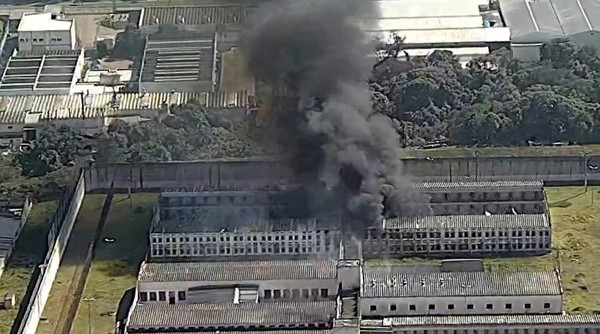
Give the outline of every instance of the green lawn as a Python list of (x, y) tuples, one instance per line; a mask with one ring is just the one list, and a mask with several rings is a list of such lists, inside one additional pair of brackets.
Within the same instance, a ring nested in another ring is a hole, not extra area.
[[(72, 333), (86, 333), (88, 329), (88, 307), (91, 307), (91, 319), (94, 333), (110, 333), (114, 330), (115, 318), (111, 312), (116, 312), (120, 300), (123, 294), (127, 289), (135, 287), (139, 265), (143, 260), (147, 251), (148, 235), (153, 209), (158, 197), (157, 193), (141, 193), (132, 195), (131, 202), (126, 195), (116, 195), (113, 200), (109, 216), (100, 241), (96, 248), (96, 256), (84, 291), (83, 298), (93, 298), (94, 300), (90, 306), (82, 299), (73, 327)], [(116, 239), (114, 243), (103, 242), (104, 237)]]
[(0, 295), (7, 293), (15, 293), (17, 300), (17, 306), (12, 310), (8, 311), (4, 309), (0, 310), (0, 333), (9, 333), (11, 327), (29, 282), (33, 267), (43, 259), (46, 254), (43, 245), (47, 243), (46, 235), (50, 226), (50, 222), (57, 205), (56, 201), (35, 204), (30, 212), (27, 222), (17, 243), (13, 254), (7, 267), (0, 279)]
[(600, 154), (600, 145), (586, 145), (584, 146), (574, 145), (572, 146), (558, 146), (554, 147), (550, 146), (538, 147), (504, 147), (472, 148), (448, 147), (444, 148), (423, 150), (421, 149), (404, 149), (404, 156), (407, 158), (423, 158), (427, 157), (434, 158), (474, 157), (476, 153), (481, 157), (500, 157), (523, 156), (541, 156), (564, 155), (581, 155), (585, 153), (596, 154)]
[(73, 294), (76, 285), (80, 277), (88, 248), (90, 243), (94, 237), (94, 232), (97, 226), (106, 195), (86, 195), (84, 199), (74, 226), (54, 282), (47, 302), (42, 315), (46, 320), (40, 322), (37, 332), (39, 334), (53, 334), (59, 332), (66, 324), (66, 317), (69, 307), (73, 301)]
[[(552, 270), (560, 267), (562, 281), (565, 294), (565, 310), (569, 313), (600, 313), (600, 267), (597, 262), (600, 257), (600, 187), (590, 187), (586, 194), (583, 187), (558, 187), (556, 188), (547, 188), (548, 199), (550, 203), (551, 217), (553, 228), (553, 253), (544, 256), (520, 258), (485, 259), (484, 264), (487, 270), (496, 271), (505, 271)], [(368, 264), (377, 266), (390, 263), (397, 264), (440, 264), (439, 260), (404, 259), (400, 260), (383, 261), (379, 260), (369, 261)], [(590, 204), (594, 193), (594, 206)]]

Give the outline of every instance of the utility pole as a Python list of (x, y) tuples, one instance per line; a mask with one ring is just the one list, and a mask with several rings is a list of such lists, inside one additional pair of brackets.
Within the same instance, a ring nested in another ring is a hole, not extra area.
[(92, 304), (95, 300), (94, 298), (90, 297), (82, 299), (88, 303), (88, 334), (92, 334), (93, 333), (92, 318)]

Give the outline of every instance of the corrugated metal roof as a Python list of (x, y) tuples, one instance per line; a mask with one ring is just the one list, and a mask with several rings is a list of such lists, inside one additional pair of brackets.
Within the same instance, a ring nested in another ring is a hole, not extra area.
[[(85, 111), (85, 116), (89, 118), (107, 116), (125, 116), (145, 109), (156, 110), (162, 108), (165, 103), (178, 105), (195, 99), (199, 104), (208, 108), (245, 108), (247, 104), (247, 92), (178, 93), (163, 92), (165, 93), (121, 93), (117, 94), (117, 99), (120, 103), (113, 104), (119, 107), (114, 109), (112, 101), (114, 97), (113, 93), (84, 95)], [(15, 96), (0, 96), (0, 124), (21, 124), (25, 122), (27, 113), (40, 113), (42, 120), (81, 118), (81, 95), (17, 95)]]
[(504, 190), (508, 191), (515, 190), (527, 191), (536, 190), (543, 190), (543, 181), (482, 181), (480, 182), (429, 182), (415, 183), (414, 185), (417, 189), (421, 189), (426, 192), (441, 191), (451, 191), (455, 192), (466, 191), (464, 192), (473, 191), (493, 191)]
[(443, 29), (475, 28), (479, 28), (483, 26), (483, 20), (480, 14), (475, 16), (453, 16), (431, 17), (392, 18), (368, 20), (361, 20), (360, 25), (363, 29), (368, 30), (399, 31), (397, 30), (420, 30)]
[(146, 7), (144, 10), (144, 16), (142, 25), (154, 25), (158, 19), (158, 24), (181, 24), (182, 17), (185, 25), (220, 24), (243, 24), (249, 13), (249, 7), (238, 5), (224, 5), (222, 6), (191, 6), (169, 7)]
[[(186, 216), (172, 219), (161, 219), (153, 225), (151, 233), (217, 233), (224, 230), (221, 234), (228, 237), (236, 235), (243, 235), (247, 232), (253, 232), (304, 231), (311, 231), (335, 228), (331, 221), (313, 218), (299, 219), (266, 219), (257, 215), (248, 214), (240, 217), (238, 213), (240, 210), (236, 208), (220, 207), (220, 208), (197, 210), (197, 212), (205, 212), (196, 214), (191, 219)], [(251, 208), (244, 208), (244, 210), (251, 211)], [(271, 211), (275, 207), (268, 207)], [(284, 209), (284, 207), (279, 207), (278, 209)]]
[(139, 330), (168, 327), (182, 329), (200, 329), (210, 327), (222, 329), (262, 328), (271, 328), (281, 326), (290, 327), (308, 324), (329, 324), (335, 316), (336, 306), (336, 301), (319, 301), (317, 302), (269, 302), (265, 303), (215, 304), (139, 304), (135, 306), (128, 323), (129, 328)]
[(259, 261), (237, 262), (175, 262), (161, 263), (147, 262), (142, 264), (139, 275), (139, 282), (176, 282), (189, 281), (232, 282), (267, 280), (323, 279), (335, 279), (337, 274), (335, 261), (323, 260), (306, 260), (302, 261)]
[(362, 298), (405, 297), (436, 297), (499, 296), (524, 296), (561, 295), (560, 283), (556, 273), (552, 272), (437, 272), (414, 274), (391, 274), (378, 271), (371, 272), (365, 269), (364, 274)]
[[(269, 330), (268, 333), (265, 333), (265, 331), (227, 331), (227, 334), (328, 334), (332, 333), (333, 330), (329, 329), (311, 330), (296, 330), (292, 329), (288, 330), (280, 329), (282, 330)], [(222, 334), (222, 332), (216, 331), (189, 332), (186, 331), (185, 334)], [(138, 334), (156, 334), (156, 332), (135, 332)]]
[(504, 18), (507, 24), (511, 29), (514, 42), (524, 43), (547, 42), (554, 38), (572, 35), (592, 30), (596, 31), (600, 30), (600, 8), (596, 0), (538, 0), (534, 1), (528, 0), (500, 0), (500, 7)]
[(513, 325), (547, 325), (592, 324), (600, 324), (600, 315), (584, 314), (586, 315), (478, 315), (456, 316), (427, 316), (405, 317), (395, 317), (373, 320), (362, 320), (360, 325), (364, 327), (415, 326), (449, 326), (472, 325), (506, 326), (509, 327)]
[(390, 219), (386, 219), (385, 224), (385, 229), (421, 229), (425, 230), (432, 229), (457, 229), (461, 230), (470, 229), (497, 229), (510, 228), (514, 229), (523, 228), (551, 228), (547, 216), (543, 214), (526, 214), (516, 215), (504, 214), (502, 215), (494, 215), (490, 216), (480, 215), (431, 216), (423, 217), (411, 217)]

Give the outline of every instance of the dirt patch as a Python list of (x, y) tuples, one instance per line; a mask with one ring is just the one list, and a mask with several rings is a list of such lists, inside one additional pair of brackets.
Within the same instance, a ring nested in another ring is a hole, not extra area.
[(95, 42), (98, 37), (104, 38), (108, 38), (110, 37), (115, 38), (117, 34), (124, 30), (118, 30), (102, 26), (101, 23), (105, 16), (106, 15), (70, 15), (67, 17), (75, 20), (75, 25), (78, 45), (88, 49), (95, 48)]

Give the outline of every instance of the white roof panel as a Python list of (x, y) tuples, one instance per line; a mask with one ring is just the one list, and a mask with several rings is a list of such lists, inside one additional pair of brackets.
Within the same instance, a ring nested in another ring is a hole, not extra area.
[(52, 19), (52, 13), (34, 13), (32, 14), (23, 14), (23, 15), (19, 24), (18, 31), (22, 32), (29, 31), (66, 31), (70, 30), (73, 23), (73, 20), (59, 19)]
[(461, 28), (474, 28), (483, 27), (483, 18), (479, 15), (474, 16), (465, 16), (443, 17), (417, 18), (390, 18), (375, 20), (360, 20), (359, 25), (365, 29), (370, 30), (383, 30), (387, 31), (406, 30), (448, 29)]
[(380, 13), (380, 18), (420, 17), (436, 17), (459, 16), (466, 16), (479, 15), (479, 10), (478, 6), (482, 2), (479, 0), (463, 0), (459, 1), (435, 0), (421, 0), (417, 1), (411, 0), (378, 0), (377, 3)]
[[(463, 43), (481, 43), (510, 42), (510, 32), (509, 28), (502, 27), (494, 28), (485, 28), (454, 29), (424, 30), (407, 30), (401, 31), (400, 35), (405, 38), (404, 44), (440, 44)], [(388, 31), (371, 31), (366, 33), (374, 37), (387, 38), (390, 36)]]

